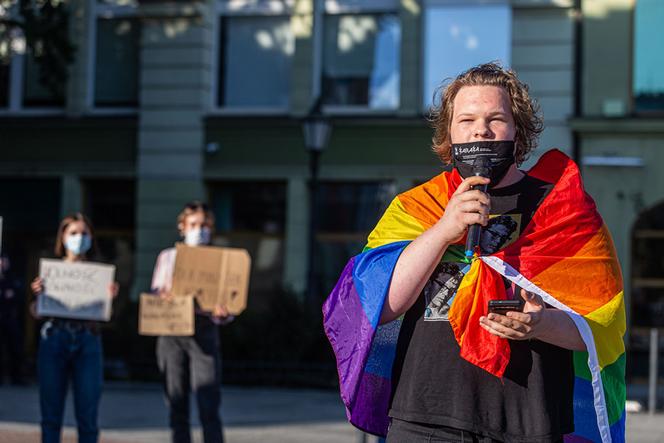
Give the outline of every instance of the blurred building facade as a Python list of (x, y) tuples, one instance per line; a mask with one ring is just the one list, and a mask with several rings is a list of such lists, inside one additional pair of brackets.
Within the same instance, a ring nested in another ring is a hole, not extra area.
[(647, 376), (647, 352), (649, 328), (664, 326), (664, 206), (664, 177), (658, 169), (664, 162), (664, 77), (662, 71), (664, 57), (658, 49), (664, 42), (664, 31), (659, 24), (664, 15), (664, 3), (654, 0), (626, 0), (596, 1), (583, 0), (583, 28), (580, 40), (581, 52), (579, 113), (570, 120), (570, 127), (578, 141), (587, 191), (592, 195), (613, 236), (622, 267), (625, 286), (629, 344), (628, 373), (633, 379), (642, 379)]
[(301, 121), (319, 95), (333, 127), (331, 140), (321, 157), (321, 186), (315, 209), (318, 213), (316, 279), (320, 300), (331, 288), (348, 257), (360, 251), (368, 232), (394, 195), (442, 171), (442, 166), (430, 150), (431, 130), (424, 119), (437, 85), (472, 65), (497, 59), (517, 70), (541, 105), (546, 125), (540, 146), (526, 166), (554, 146), (581, 162), (588, 186), (614, 236), (623, 267), (632, 321), (646, 326), (664, 304), (662, 254), (648, 255), (664, 243), (662, 211), (664, 184), (656, 165), (663, 164), (663, 74), (650, 70), (663, 60), (652, 41), (664, 43), (653, 17), (664, 18), (660, 3), (654, 0), (513, 0), (509, 1), (383, 0), (221, 0), (168, 2), (109, 0), (71, 0), (71, 36), (78, 49), (64, 97), (56, 97), (40, 85), (36, 68), (29, 54), (15, 54), (10, 65), (0, 67), (0, 207), (5, 218), (5, 246), (26, 277), (36, 275), (38, 256), (49, 256), (59, 216), (81, 209), (93, 218), (105, 258), (116, 263), (126, 304), (148, 289), (156, 253), (177, 240), (175, 219), (184, 202), (196, 198), (209, 201), (217, 216), (216, 244), (249, 248), (255, 261), (250, 294), (257, 305), (283, 288), (303, 295), (308, 261), (308, 156), (303, 143)]

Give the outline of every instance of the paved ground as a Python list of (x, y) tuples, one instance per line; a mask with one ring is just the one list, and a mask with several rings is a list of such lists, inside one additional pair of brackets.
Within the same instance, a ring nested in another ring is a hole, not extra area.
[[(271, 388), (239, 388), (229, 387), (223, 389), (222, 412), (227, 443), (267, 442), (282, 443), (324, 443), (361, 442), (361, 435), (346, 422), (343, 408), (337, 394), (329, 391), (275, 389)], [(100, 424), (102, 431), (102, 443), (159, 443), (169, 441), (166, 411), (160, 386), (148, 384), (109, 384), (105, 388), (100, 409)], [(39, 417), (38, 393), (36, 386), (22, 387), (0, 386), (0, 443), (30, 443), (39, 441), (38, 423)], [(66, 410), (64, 440), (68, 443), (76, 442), (75, 422), (70, 395)], [(194, 401), (192, 404), (192, 419), (195, 441), (201, 442)]]
[[(360, 443), (363, 437), (346, 422), (344, 412), (337, 393), (326, 391), (226, 387), (223, 392), (222, 414), (225, 424), (225, 435), (228, 443)], [(166, 413), (160, 386), (148, 384), (126, 384), (108, 383), (105, 389), (100, 410), (100, 424), (102, 428), (102, 443), (160, 443), (168, 441)], [(38, 421), (39, 417), (38, 395), (36, 386), (20, 387), (0, 386), (0, 443), (37, 443), (39, 439)], [(631, 443), (664, 443), (664, 413), (651, 416), (641, 413), (628, 415), (627, 426), (627, 441)], [(71, 398), (66, 411), (64, 439), (66, 443), (76, 443)], [(195, 409), (192, 409), (195, 442), (201, 442)], [(367, 443), (376, 442), (372, 437)]]

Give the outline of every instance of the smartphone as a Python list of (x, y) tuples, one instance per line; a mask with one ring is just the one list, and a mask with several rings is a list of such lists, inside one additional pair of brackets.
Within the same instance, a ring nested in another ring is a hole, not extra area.
[(509, 311), (513, 311), (522, 312), (525, 303), (521, 300), (490, 300), (488, 303), (488, 313), (495, 313), (505, 315)]

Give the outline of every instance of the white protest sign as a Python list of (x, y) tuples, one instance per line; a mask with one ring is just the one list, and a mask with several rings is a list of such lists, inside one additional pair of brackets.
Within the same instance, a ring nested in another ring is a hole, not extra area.
[(111, 297), (109, 293), (109, 287), (114, 282), (115, 266), (89, 262), (67, 262), (55, 259), (41, 259), (39, 275), (43, 282), (43, 293), (38, 297), (37, 312), (38, 316), (109, 321), (111, 314)]

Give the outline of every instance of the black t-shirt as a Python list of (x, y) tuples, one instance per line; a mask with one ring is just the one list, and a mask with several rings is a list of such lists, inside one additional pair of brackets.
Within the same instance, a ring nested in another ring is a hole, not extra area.
[[(573, 432), (573, 386), (574, 378), (572, 352), (537, 340), (525, 341), (510, 341), (511, 357), (502, 380), (459, 357), (460, 350), (447, 316), (457, 288), (469, 266), (459, 263), (440, 263), (416, 303), (405, 315), (399, 336), (393, 372), (393, 396), (390, 412), (391, 417), (408, 421), (457, 428), (507, 442), (558, 442), (564, 434)], [(523, 231), (541, 202), (553, 186), (548, 183), (526, 176), (514, 185), (490, 191), (492, 211), (490, 222), (483, 230), (480, 245), (484, 253), (492, 253), (513, 241)], [(518, 297), (518, 289), (508, 285), (508, 294)]]

